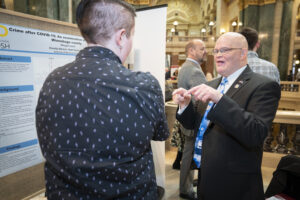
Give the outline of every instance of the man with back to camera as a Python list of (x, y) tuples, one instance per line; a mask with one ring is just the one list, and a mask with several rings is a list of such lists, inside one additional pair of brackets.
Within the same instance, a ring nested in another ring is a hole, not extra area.
[(77, 23), (82, 35), (89, 45), (79, 52), (75, 61), (53, 71), (46, 79), (40, 94), (36, 111), (36, 124), (38, 136), (42, 152), (46, 160), (45, 165), (46, 195), (48, 200), (67, 199), (91, 199), (95, 200), (104, 199), (142, 199), (157, 200), (157, 188), (150, 140), (163, 141), (169, 136), (169, 132), (164, 111), (164, 100), (159, 83), (150, 73), (132, 72), (122, 65), (126, 59), (131, 49), (134, 31), (135, 10), (128, 4), (120, 0), (82, 0), (78, 6), (76, 14)]
[(258, 57), (257, 51), (260, 46), (260, 43), (258, 39), (258, 33), (256, 30), (249, 27), (245, 27), (241, 29), (239, 33), (243, 35), (246, 39), (248, 44), (248, 56), (247, 54), (248, 60), (248, 64), (253, 71), (260, 74), (264, 75), (280, 83), (280, 77), (278, 69), (274, 64), (266, 60), (262, 59)]
[[(221, 35), (217, 41), (213, 51), (216, 64), (216, 70), (221, 77), (195, 87), (189, 90), (179, 88), (173, 92), (173, 101), (179, 105), (179, 109), (176, 117), (182, 123), (185, 128), (194, 129), (197, 134), (194, 157), (197, 167), (202, 167), (199, 176), (197, 189), (198, 199), (212, 200), (221, 199), (227, 199), (260, 200), (264, 199), (264, 194), (261, 167), (264, 140), (267, 134), (275, 115), (280, 97), (280, 87), (278, 83), (264, 76), (253, 72), (247, 64), (247, 58), (248, 46), (245, 37), (238, 33), (229, 32)], [(192, 94), (196, 101), (194, 104), (191, 98)]]
[[(198, 39), (195, 39), (188, 42), (185, 48), (186, 56), (187, 56), (186, 61), (182, 64), (181, 69), (179, 72), (177, 86), (188, 90), (193, 87), (201, 84), (206, 82), (206, 79), (200, 65), (203, 61), (206, 55), (205, 45), (203, 41)], [(195, 199), (196, 195), (193, 191), (194, 170), (190, 170), (191, 166), (194, 148), (195, 137), (194, 130), (190, 130), (186, 129), (180, 124), (180, 129), (184, 136), (184, 145), (180, 170), (180, 197), (186, 199)]]

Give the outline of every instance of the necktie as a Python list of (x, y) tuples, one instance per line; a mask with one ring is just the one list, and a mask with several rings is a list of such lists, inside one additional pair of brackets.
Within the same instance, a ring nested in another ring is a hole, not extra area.
[[(213, 105), (213, 102), (211, 101), (209, 102), (203, 117), (198, 131), (197, 134), (195, 145), (194, 154), (193, 158), (198, 168), (200, 167), (201, 162), (202, 144), (203, 136), (206, 130), (209, 123), (209, 120), (207, 119), (207, 115)], [(228, 81), (226, 77), (225, 76), (220, 84), (220, 86), (218, 89), (223, 95), (224, 93), (225, 85), (226, 85)]]

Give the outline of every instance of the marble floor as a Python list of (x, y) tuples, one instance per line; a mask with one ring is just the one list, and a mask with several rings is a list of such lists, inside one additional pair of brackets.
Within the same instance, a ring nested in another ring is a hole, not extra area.
[[(165, 191), (164, 200), (178, 200), (183, 199), (179, 197), (179, 170), (176, 170), (172, 169), (172, 165), (176, 157), (177, 153), (177, 149), (173, 148), (170, 149), (172, 150), (166, 151), (165, 157), (166, 175), (166, 182)], [(195, 178), (197, 178), (197, 173), (195, 173)], [(196, 186), (194, 189), (196, 193)]]
[[(163, 199), (166, 200), (182, 200), (179, 196), (179, 170), (176, 170), (172, 169), (172, 164), (175, 159), (177, 151), (177, 149), (172, 147), (167, 150), (166, 151), (165, 162), (166, 166), (165, 171), (166, 169), (166, 178), (165, 193)], [(282, 156), (286, 156), (284, 154), (268, 153), (265, 152), (264, 155), (262, 165), (262, 173), (263, 177), (264, 187), (266, 189), (272, 177), (272, 175)], [(43, 193), (41, 193), (31, 198), (27, 198), (26, 200), (46, 200)], [(197, 175), (195, 172), (195, 177), (196, 179)], [(196, 187), (194, 189), (196, 192)]]

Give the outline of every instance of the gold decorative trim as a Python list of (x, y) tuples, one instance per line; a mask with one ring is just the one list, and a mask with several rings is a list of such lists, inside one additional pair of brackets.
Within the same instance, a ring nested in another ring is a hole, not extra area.
[(244, 9), (251, 5), (264, 6), (264, 5), (275, 4), (276, 2), (276, 0), (239, 0), (238, 5), (239, 3), (240, 10)]
[(134, 5), (149, 5), (150, 4), (150, 0), (124, 0), (127, 2)]

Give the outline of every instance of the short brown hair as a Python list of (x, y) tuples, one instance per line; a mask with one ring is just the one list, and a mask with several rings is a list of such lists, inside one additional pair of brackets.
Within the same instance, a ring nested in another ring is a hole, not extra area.
[(255, 46), (258, 41), (258, 32), (254, 29), (249, 27), (245, 27), (243, 28), (238, 32), (241, 34), (246, 38), (248, 44), (248, 48), (249, 50), (253, 50)]
[(185, 53), (187, 57), (188, 55), (189, 48), (190, 49), (192, 48), (195, 49), (197, 45), (195, 41), (197, 41), (197, 39), (192, 39), (194, 40), (191, 40), (186, 44), (185, 49)]
[(81, 0), (77, 8), (76, 13), (76, 20), (81, 33), (84, 38), (88, 43), (97, 44), (104, 44), (110, 39), (112, 34), (119, 30), (123, 28), (126, 30), (126, 36), (129, 37), (132, 29), (135, 23), (133, 18), (136, 16), (134, 8), (129, 4), (124, 1), (120, 0)]

